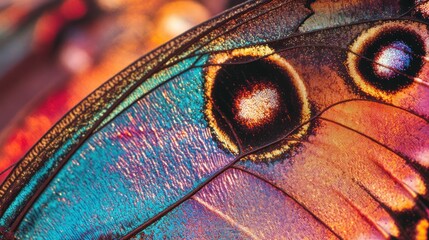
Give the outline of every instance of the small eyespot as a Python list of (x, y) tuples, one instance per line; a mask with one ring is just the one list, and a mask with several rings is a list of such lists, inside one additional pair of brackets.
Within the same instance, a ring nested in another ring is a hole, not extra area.
[(425, 62), (425, 58), (428, 44), (427, 42), (428, 36), (426, 25), (419, 23), (404, 21), (394, 21), (379, 25), (363, 32), (350, 46), (346, 64), (350, 75), (355, 85), (363, 92), (377, 98), (386, 99), (403, 89), (410, 87), (422, 69)]
[[(206, 107), (205, 114), (211, 129), (219, 143), (224, 147), (235, 154), (239, 154), (239, 145), (243, 146), (241, 154), (259, 149), (280, 139), (300, 123), (309, 119), (310, 109), (305, 87), (300, 77), (290, 64), (267, 46), (254, 47), (234, 50), (230, 52), (217, 54), (212, 56), (206, 69), (205, 82)], [(281, 141), (269, 147), (251, 154), (244, 159), (259, 161), (271, 160), (280, 156), (292, 149), (293, 145), (290, 141)], [(289, 137), (299, 138), (307, 133), (308, 127), (299, 130)]]

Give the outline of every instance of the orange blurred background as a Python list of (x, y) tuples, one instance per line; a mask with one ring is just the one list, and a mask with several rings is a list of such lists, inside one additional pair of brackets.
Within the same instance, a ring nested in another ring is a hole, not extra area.
[(98, 86), (144, 54), (199, 23), (242, 1), (211, 0), (125, 0), (3, 0), (0, 4), (0, 171), (0, 183), (4, 180), (13, 165), (69, 110)]

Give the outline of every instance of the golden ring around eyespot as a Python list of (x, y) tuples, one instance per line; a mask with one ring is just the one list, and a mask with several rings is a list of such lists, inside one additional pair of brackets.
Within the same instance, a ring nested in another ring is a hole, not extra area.
[(379, 89), (366, 82), (365, 78), (358, 68), (358, 64), (361, 59), (362, 53), (367, 45), (374, 41), (381, 33), (390, 29), (403, 29), (412, 32), (421, 37), (424, 41), (424, 48), (426, 53), (429, 48), (429, 35), (427, 27), (425, 24), (415, 22), (406, 20), (399, 20), (397, 21), (390, 21), (377, 26), (371, 28), (365, 31), (358, 37), (355, 40), (349, 47), (349, 51), (347, 54), (347, 59), (345, 64), (352, 79), (355, 84), (359, 89), (368, 94), (379, 99), (385, 100), (389, 100), (397, 94), (394, 92), (390, 92)]
[[(212, 94), (217, 74), (222, 67), (221, 65), (235, 58), (244, 57), (250, 57), (255, 59), (262, 58), (267, 61), (286, 71), (290, 77), (293, 85), (298, 92), (299, 101), (302, 105), (300, 116), (301, 122), (305, 122), (309, 120), (311, 115), (310, 104), (308, 100), (307, 92), (304, 83), (299, 75), (289, 62), (274, 52), (274, 50), (267, 46), (252, 46), (252, 47), (236, 49), (231, 51), (218, 53), (212, 56), (209, 61), (205, 76), (205, 96), (207, 100), (205, 107), (205, 115), (207, 116), (209, 125), (223, 147), (227, 149), (234, 154), (239, 154), (239, 149), (237, 145), (219, 126), (213, 114), (213, 107)], [(280, 156), (291, 148), (291, 144), (297, 141), (291, 141), (273, 150), (259, 154), (251, 154), (242, 159), (245, 160), (249, 159), (253, 161), (257, 161), (270, 160)], [(308, 123), (288, 137), (298, 139), (302, 137), (307, 133), (309, 127)], [(298, 104), (298, 100), (297, 103), (292, 104)]]

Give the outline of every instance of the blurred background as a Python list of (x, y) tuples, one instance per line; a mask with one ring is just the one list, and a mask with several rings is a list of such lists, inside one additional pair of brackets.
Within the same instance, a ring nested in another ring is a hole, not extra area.
[(235, 0), (110, 0), (0, 0), (0, 183), (4, 180), (16, 162), (66, 113), (75, 105), (92, 91), (115, 74), (149, 51), (198, 24), (243, 1)]

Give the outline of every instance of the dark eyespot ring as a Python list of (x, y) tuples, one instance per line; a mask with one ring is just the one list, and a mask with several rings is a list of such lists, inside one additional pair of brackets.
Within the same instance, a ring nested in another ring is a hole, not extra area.
[[(267, 46), (255, 46), (216, 54), (212, 56), (205, 70), (205, 93), (206, 103), (204, 112), (210, 127), (216, 138), (221, 145), (233, 153), (238, 154), (239, 148), (231, 129), (232, 127), (243, 148), (243, 152), (249, 152), (279, 139), (291, 130), (291, 126), (295, 126), (310, 119), (310, 108), (305, 87), (299, 75), (289, 63)], [(284, 141), (250, 155), (243, 159), (250, 159), (254, 161), (261, 161), (274, 159), (286, 153), (294, 145), (289, 141)], [(289, 137), (299, 138), (306, 134), (309, 126), (305, 126)]]
[(428, 33), (426, 25), (419, 23), (407, 21), (392, 21), (369, 29), (363, 32), (349, 47), (350, 51), (347, 55), (347, 68), (356, 86), (365, 93), (377, 98), (386, 99), (403, 89), (410, 87), (414, 82), (414, 78), (418, 76), (424, 65), (424, 60), (427, 50), (427, 44), (425, 39), (428, 39)]

